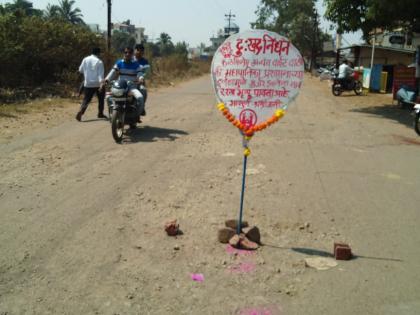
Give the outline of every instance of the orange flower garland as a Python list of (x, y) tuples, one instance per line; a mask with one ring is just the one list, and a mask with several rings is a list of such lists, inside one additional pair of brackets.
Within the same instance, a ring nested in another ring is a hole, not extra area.
[(230, 122), (236, 127), (242, 131), (246, 136), (252, 137), (255, 132), (264, 130), (264, 129), (273, 124), (279, 120), (285, 115), (285, 111), (281, 109), (276, 110), (275, 114), (266, 121), (252, 127), (248, 128), (239, 121), (234, 115), (230, 113), (228, 109), (226, 108), (224, 103), (219, 103), (217, 106), (218, 108), (227, 119)]

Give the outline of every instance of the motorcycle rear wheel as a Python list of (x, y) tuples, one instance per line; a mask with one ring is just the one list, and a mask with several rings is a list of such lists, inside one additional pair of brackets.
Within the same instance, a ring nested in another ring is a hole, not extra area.
[(112, 135), (114, 139), (117, 143), (120, 143), (121, 142), (123, 138), (124, 128), (124, 123), (122, 120), (122, 116), (120, 112), (115, 110), (113, 110), (112, 113), (111, 123)]
[(357, 95), (361, 95), (363, 91), (363, 89), (362, 85), (360, 81), (356, 81), (355, 84), (354, 91), (356, 94)]
[(420, 112), (418, 112), (417, 114), (416, 112), (414, 123), (414, 129), (419, 136), (420, 134)]
[(340, 96), (342, 92), (341, 86), (340, 84), (336, 84), (336, 83), (332, 85), (332, 92), (334, 96)]

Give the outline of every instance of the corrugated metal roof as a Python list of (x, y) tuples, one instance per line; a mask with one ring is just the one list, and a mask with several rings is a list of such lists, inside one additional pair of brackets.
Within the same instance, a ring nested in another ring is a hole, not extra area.
[[(375, 50), (379, 49), (382, 50), (386, 50), (404, 53), (409, 54), (415, 54), (415, 52), (414, 50), (410, 50), (398, 48), (391, 47), (377, 46), (375, 44)], [(372, 45), (362, 44), (360, 45), (354, 45), (346, 47), (341, 48), (338, 50), (343, 50), (355, 48), (357, 47), (368, 48), (372, 49)]]

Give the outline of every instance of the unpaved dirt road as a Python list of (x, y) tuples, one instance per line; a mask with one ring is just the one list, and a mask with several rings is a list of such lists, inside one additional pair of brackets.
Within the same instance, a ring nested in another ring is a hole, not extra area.
[[(326, 83), (306, 76), (301, 95), (279, 123), (256, 135), (252, 141), (244, 218), (261, 229), (264, 246), (254, 253), (235, 252), (217, 242), (217, 231), (225, 219), (236, 218), (239, 209), (242, 157), (240, 134), (218, 113), (209, 78), (204, 77), (180, 85), (150, 93), (147, 116), (141, 127), (129, 135), (120, 146), (112, 140), (109, 122), (95, 119), (96, 104), (92, 104), (82, 123), (75, 121), (76, 103), (50, 111), (47, 116), (36, 115), (19, 119), (1, 117), (0, 166), (0, 315), (31, 314), (309, 314), (420, 314), (420, 158), (420, 138), (412, 131), (409, 111), (392, 108), (390, 97), (378, 95), (333, 97)], [(305, 266), (305, 258), (330, 255), (334, 241), (349, 242), (356, 256), (352, 261), (339, 261), (336, 267), (322, 271)], [(164, 222), (177, 218), (184, 235), (171, 239), (163, 231)], [(204, 281), (200, 283), (191, 280), (191, 273), (203, 273)]]

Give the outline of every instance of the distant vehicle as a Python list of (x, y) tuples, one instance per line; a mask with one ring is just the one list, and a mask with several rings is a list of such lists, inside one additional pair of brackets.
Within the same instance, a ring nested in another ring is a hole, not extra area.
[(415, 118), (414, 121), (414, 129), (419, 136), (420, 134), (420, 104), (415, 104), (414, 107)]
[(406, 106), (414, 106), (414, 102), (416, 98), (416, 94), (414, 88), (412, 88), (406, 85), (401, 85), (399, 90), (398, 90), (396, 94), (396, 98), (398, 103), (398, 107), (402, 108)]
[(336, 72), (336, 69), (334, 65), (329, 65), (331, 66), (320, 67), (316, 70), (318, 75), (319, 75), (321, 81), (327, 80), (331, 80)]
[(335, 74), (333, 79), (332, 92), (334, 96), (339, 96), (341, 95), (343, 91), (354, 91), (356, 95), (361, 95), (363, 91), (362, 83), (359, 81), (358, 74), (357, 72), (353, 72), (351, 80), (349, 80), (338, 78), (338, 74)]

